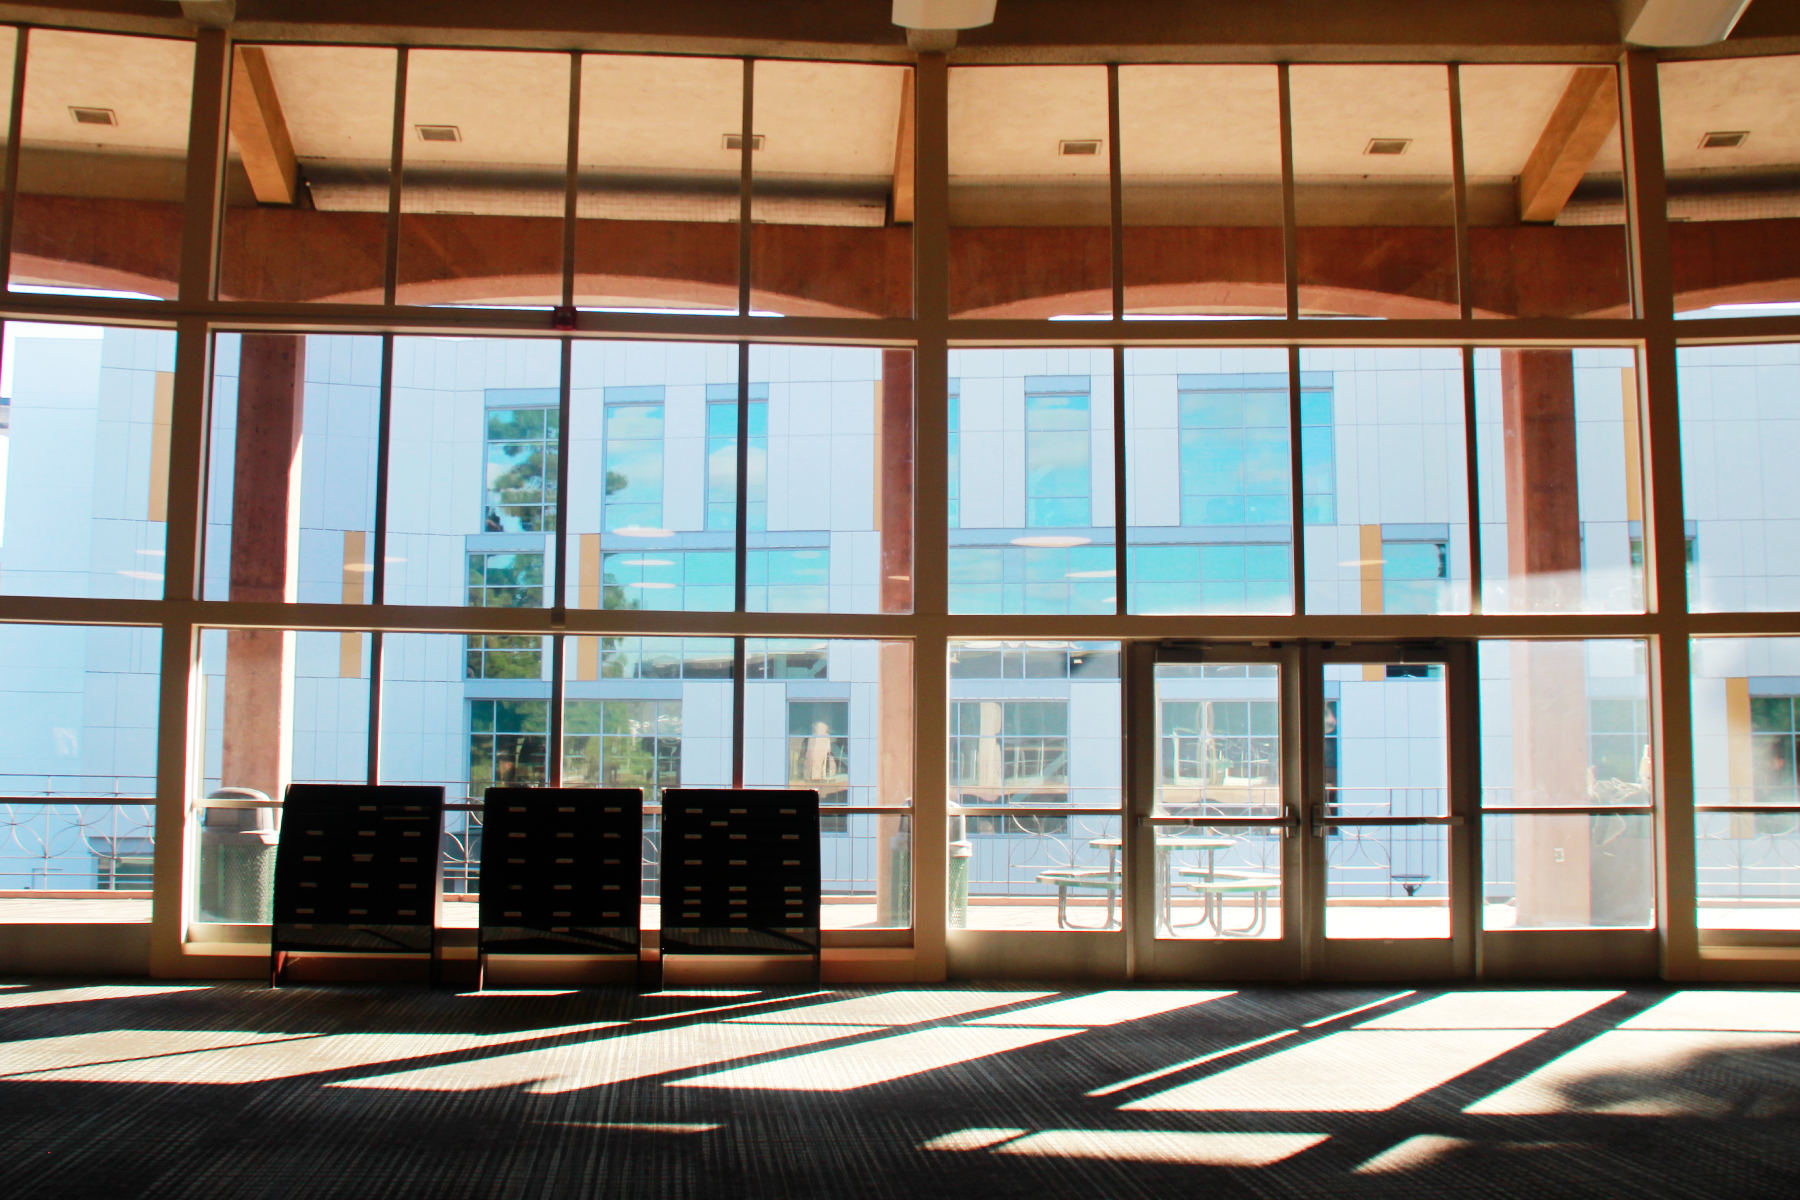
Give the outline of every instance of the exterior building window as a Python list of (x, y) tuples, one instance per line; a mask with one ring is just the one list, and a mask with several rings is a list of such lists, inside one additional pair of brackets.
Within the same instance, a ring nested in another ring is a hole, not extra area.
[(609, 532), (661, 529), (664, 465), (664, 389), (659, 386), (613, 387), (605, 389), (604, 467), (605, 471), (604, 529)]
[[(821, 804), (846, 804), (848, 800), (849, 776), (849, 702), (845, 700), (789, 700), (788, 705), (788, 784), (792, 787), (818, 790)], [(848, 833), (848, 814), (821, 814), (821, 833)]]
[(958, 700), (951, 705), (951, 784), (959, 790), (959, 802), (969, 805), (1059, 803), (1066, 800), (1069, 781), (1068, 702), (1060, 700)]
[(733, 648), (731, 640), (722, 638), (656, 638), (608, 637), (601, 639), (599, 676), (606, 679), (731, 679)]
[(1640, 698), (1589, 698), (1590, 783), (1595, 793), (1592, 802), (1606, 804), (1646, 804), (1651, 801), (1652, 786), (1648, 700)]
[(489, 408), (486, 413), (485, 507), (482, 528), (489, 533), (543, 532), (555, 530), (559, 413), (555, 407)]
[[(1203, 376), (1183, 376), (1184, 386), (1179, 395), (1181, 513), (1182, 526), (1287, 525), (1291, 522), (1287, 382), (1285, 376), (1250, 376), (1212, 381)], [(1306, 524), (1330, 524), (1334, 514), (1331, 390), (1311, 387), (1302, 391), (1302, 457), (1303, 517)]]
[[(1641, 523), (1635, 521), (1630, 524), (1629, 551), (1633, 582), (1633, 606), (1641, 610), (1645, 603), (1645, 553)], [(1699, 610), (1702, 606), (1698, 565), (1697, 534), (1691, 527), (1696, 523), (1688, 522), (1690, 527), (1684, 539), (1686, 581), (1688, 593), (1688, 605), (1691, 610)], [(1584, 527), (1582, 549), (1585, 566), (1586, 537)]]
[(952, 378), (949, 382), (947, 403), (948, 443), (947, 483), (948, 487), (948, 527), (954, 529), (960, 526), (960, 381)]
[(1052, 647), (1013, 647), (992, 643), (966, 642), (957, 644), (952, 651), (950, 670), (952, 679), (1094, 679), (1119, 677), (1117, 643), (1090, 644), (1078, 643)]
[(1383, 612), (1391, 614), (1433, 614), (1445, 611), (1445, 594), (1448, 587), (1448, 549), (1445, 543), (1437, 541), (1393, 541), (1383, 543), (1382, 560)]
[(1162, 708), (1160, 759), (1163, 788), (1196, 789), (1195, 803), (1201, 801), (1204, 790), (1211, 787), (1238, 789), (1275, 786), (1279, 778), (1279, 702), (1253, 700), (1204, 700), (1196, 701), (1164, 701)]
[[(707, 464), (706, 529), (715, 531), (736, 529), (737, 398), (735, 385), (709, 385), (707, 409)], [(754, 532), (767, 530), (767, 456), (768, 384), (750, 384), (747, 504), (747, 529)]]
[(659, 549), (651, 551), (606, 552), (603, 556), (603, 606), (608, 609), (668, 611), (730, 611), (734, 602), (733, 555), (731, 551), (676, 551)]
[(748, 612), (825, 612), (829, 610), (830, 560), (829, 548), (821, 546), (814, 548), (756, 551), (748, 552), (746, 566), (746, 603)]
[[(472, 607), (541, 607), (543, 602), (544, 555), (540, 553), (472, 553), (467, 556), (468, 604)], [(542, 638), (528, 635), (469, 635), (466, 640), (466, 677), (472, 679), (542, 679)]]
[(476, 800), (483, 797), (488, 786), (541, 786), (545, 785), (548, 738), (548, 701), (537, 700), (471, 700), (470, 709), (469, 795)]
[(1072, 390), (1025, 394), (1026, 491), (1025, 516), (1028, 527), (1084, 527), (1091, 524), (1091, 447), (1089, 394)]
[(660, 802), (661, 789), (680, 786), (682, 703), (678, 700), (568, 700), (564, 708), (563, 773), (566, 786), (643, 788), (647, 804)]

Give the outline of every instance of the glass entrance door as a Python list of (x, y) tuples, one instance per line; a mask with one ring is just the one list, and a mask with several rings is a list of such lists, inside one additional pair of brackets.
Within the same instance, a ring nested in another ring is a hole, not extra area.
[(1472, 840), (1468, 817), (1471, 769), (1466, 647), (1358, 646), (1317, 648), (1307, 675), (1309, 798), (1306, 823), (1312, 972), (1318, 978), (1451, 977), (1469, 973), (1472, 963)]
[(1473, 792), (1471, 676), (1465, 647), (1287, 645), (1148, 645), (1133, 651), (1131, 829), (1126, 912), (1139, 979), (1245, 978), (1296, 979), (1451, 978), (1472, 973), (1473, 842), (1466, 822)]
[(1229, 645), (1213, 647), (1160, 646), (1146, 663), (1151, 687), (1138, 690), (1140, 713), (1133, 728), (1149, 735), (1134, 742), (1134, 795), (1138, 800), (1132, 895), (1139, 975), (1150, 978), (1234, 977), (1301, 978), (1304, 941), (1300, 890), (1298, 711), (1299, 657), (1292, 648)]

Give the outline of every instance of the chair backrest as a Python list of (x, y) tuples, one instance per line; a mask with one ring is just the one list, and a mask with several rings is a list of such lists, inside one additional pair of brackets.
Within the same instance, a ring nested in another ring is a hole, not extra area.
[(662, 953), (818, 953), (820, 893), (819, 793), (812, 790), (697, 789), (683, 788), (664, 791), (660, 875)]
[(489, 787), (485, 793), (481, 826), (479, 940), (483, 952), (510, 954), (636, 953), (639, 945), (639, 917), (642, 891), (643, 791), (635, 788), (545, 788)]
[(357, 952), (429, 951), (441, 911), (441, 852), (444, 794), (442, 786), (295, 784), (287, 788), (276, 858), (273, 909), (275, 948)]

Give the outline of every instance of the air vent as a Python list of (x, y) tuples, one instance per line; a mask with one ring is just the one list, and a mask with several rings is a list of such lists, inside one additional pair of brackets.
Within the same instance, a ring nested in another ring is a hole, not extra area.
[[(722, 148), (728, 151), (741, 152), (743, 148), (742, 138), (741, 134), (727, 133), (722, 136)], [(764, 148), (765, 140), (765, 135), (756, 134), (751, 137), (751, 151), (760, 151)]]
[(1376, 155), (1397, 156), (1405, 153), (1410, 145), (1411, 139), (1395, 138), (1374, 138), (1369, 141), (1364, 151), (1365, 155)]
[(1736, 148), (1742, 146), (1747, 139), (1748, 131), (1720, 131), (1706, 133), (1700, 144), (1700, 149), (1717, 149)]
[(1063, 156), (1095, 156), (1100, 153), (1102, 142), (1097, 139), (1075, 139), (1059, 141), (1059, 153)]
[(79, 107), (70, 106), (69, 111), (74, 122), (81, 125), (100, 126), (118, 126), (114, 110), (103, 108)]
[(427, 142), (452, 143), (461, 141), (460, 128), (453, 125), (416, 125), (416, 129), (420, 140)]

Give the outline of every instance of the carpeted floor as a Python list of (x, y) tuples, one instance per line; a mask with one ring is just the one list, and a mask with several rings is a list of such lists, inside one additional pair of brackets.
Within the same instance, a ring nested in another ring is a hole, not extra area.
[(410, 987), (201, 985), (0, 980), (0, 1195), (12, 1200), (64, 1197), (891, 1197), (1174, 1198), (1319, 1196), (1800, 1197), (1800, 992), (1780, 990), (1272, 988), (1082, 990), (1023, 986), (635, 993), (621, 991), (457, 993)]

